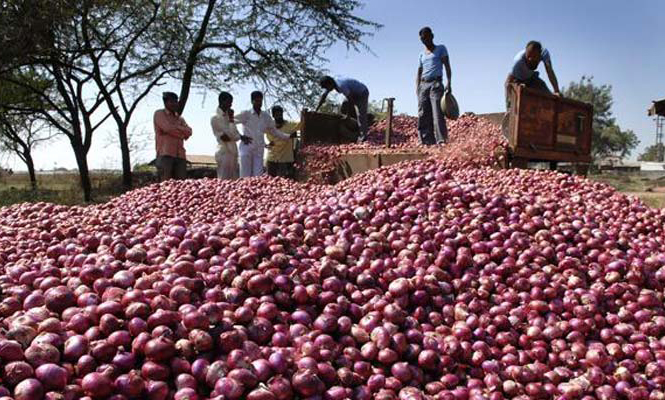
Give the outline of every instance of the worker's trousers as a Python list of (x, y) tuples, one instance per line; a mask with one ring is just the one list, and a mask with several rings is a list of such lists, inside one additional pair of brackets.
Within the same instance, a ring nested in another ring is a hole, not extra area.
[(157, 156), (156, 163), (159, 181), (165, 181), (171, 179), (187, 179), (187, 172), (186, 159), (177, 157), (163, 155), (161, 156)]
[(248, 151), (240, 154), (240, 177), (246, 177), (259, 176), (263, 174), (263, 148), (257, 147), (256, 148), (248, 149)]
[(444, 92), (443, 84), (441, 80), (428, 81), (420, 81), (418, 97), (418, 129), (420, 142), (424, 145), (430, 145), (443, 143), (447, 141), (447, 128), (444, 115), (440, 105)]
[(361, 135), (361, 139), (365, 140), (364, 139), (368, 132), (368, 111), (369, 91), (366, 91), (358, 95), (349, 97), (348, 100), (354, 107), (358, 117), (358, 123)]
[(238, 156), (234, 153), (222, 152), (218, 150), (215, 157), (217, 164), (217, 178), (229, 180), (237, 179), (239, 176), (239, 169)]

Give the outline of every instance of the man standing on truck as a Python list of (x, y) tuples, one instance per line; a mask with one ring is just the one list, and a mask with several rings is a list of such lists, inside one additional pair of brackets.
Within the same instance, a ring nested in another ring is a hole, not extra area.
[(534, 89), (548, 93), (552, 93), (549, 89), (546, 84), (539, 76), (537, 69), (541, 61), (543, 61), (550, 82), (554, 90), (554, 94), (561, 97), (561, 94), (556, 75), (552, 67), (551, 56), (548, 50), (543, 48), (540, 42), (534, 41), (530, 41), (524, 50), (522, 50), (515, 56), (512, 70), (509, 74), (506, 81), (506, 86), (507, 100), (509, 100), (511, 84), (519, 84)]
[[(547, 85), (539, 76), (537, 69), (541, 61), (544, 63), (547, 74), (556, 96), (562, 96), (558, 83), (557, 78), (552, 66), (551, 55), (547, 49), (543, 48), (540, 42), (536, 41), (529, 41), (525, 49), (518, 52), (514, 59), (513, 67), (507, 78), (505, 85), (506, 106), (507, 110), (502, 122), (502, 133), (507, 137), (508, 135), (510, 116), (512, 109), (512, 99), (514, 91), (514, 85), (523, 85), (529, 88), (540, 91), (545, 93), (552, 94)], [(556, 169), (556, 162), (551, 160), (550, 165), (550, 169)]]
[(444, 94), (443, 77), (443, 67), (445, 66), (447, 82), (445, 90), (451, 91), (451, 70), (447, 48), (443, 45), (435, 45), (433, 41), (434, 35), (430, 27), (423, 27), (419, 33), (420, 39), (426, 48), (419, 55), (419, 66), (417, 71), (416, 88), (418, 99), (418, 130), (421, 144), (426, 145), (440, 144), (447, 142), (447, 130), (445, 118), (440, 106), (441, 100)]
[(359, 81), (351, 78), (335, 78), (328, 76), (324, 76), (320, 82), (320, 86), (325, 90), (315, 111), (318, 111), (325, 101), (329, 93), (333, 90), (343, 94), (351, 106), (355, 108), (358, 119), (358, 123), (360, 131), (358, 142), (365, 142), (369, 128), (368, 121), (368, 110), (369, 92), (367, 87)]
[(164, 92), (162, 97), (164, 104), (164, 108), (156, 111), (153, 118), (155, 134), (156, 148), (156, 164), (159, 180), (162, 181), (170, 179), (186, 179), (186, 158), (184, 146), (184, 140), (188, 139), (192, 133), (192, 129), (188, 126), (183, 118), (179, 115), (178, 96), (172, 92)]

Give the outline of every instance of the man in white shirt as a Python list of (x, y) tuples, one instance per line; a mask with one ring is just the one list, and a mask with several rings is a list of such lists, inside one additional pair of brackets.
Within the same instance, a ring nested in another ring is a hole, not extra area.
[(252, 140), (248, 141), (243, 140), (239, 147), (240, 165), (240, 177), (260, 176), (263, 172), (263, 159), (265, 144), (264, 133), (276, 133), (277, 129), (274, 121), (270, 115), (262, 110), (263, 96), (262, 92), (258, 91), (254, 91), (251, 95), (252, 109), (244, 111), (235, 117), (235, 124), (239, 123), (243, 125), (243, 134)]
[(237, 179), (239, 176), (238, 151), (236, 142), (240, 140), (248, 141), (249, 138), (242, 139), (235, 126), (232, 106), (233, 98), (231, 94), (227, 92), (221, 92), (218, 99), (218, 107), (215, 114), (211, 119), (211, 125), (213, 132), (218, 144), (218, 149), (215, 155), (217, 166), (217, 177), (221, 179)]

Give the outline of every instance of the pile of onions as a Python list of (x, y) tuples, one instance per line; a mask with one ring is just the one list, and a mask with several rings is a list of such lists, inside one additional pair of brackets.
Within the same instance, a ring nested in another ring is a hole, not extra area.
[(299, 167), (302, 173), (302, 178), (309, 182), (321, 184), (335, 183), (341, 176), (336, 172), (341, 168), (340, 164), (342, 155), (358, 153), (369, 154), (413, 153), (424, 155), (423, 158), (430, 157), (454, 163), (457, 167), (475, 166), (495, 166), (503, 164), (508, 143), (501, 133), (500, 127), (486, 119), (470, 114), (465, 114), (455, 121), (447, 120), (448, 140), (446, 145), (425, 146), (420, 144), (418, 132), (418, 118), (404, 115), (394, 116), (390, 148), (385, 148), (385, 134), (387, 127), (387, 120), (378, 121), (370, 129), (366, 142), (335, 145), (312, 144), (302, 147), (300, 151), (302, 158)]
[(261, 178), (229, 182), (213, 180), (166, 182), (134, 191), (101, 206), (69, 207), (40, 203), (0, 208), (0, 399), (213, 399), (217, 400), (366, 399), (498, 400), (503, 399), (606, 399), (653, 400), (665, 398), (665, 211), (651, 208), (604, 185), (554, 172), (492, 169), (482, 160), (472, 166), (464, 154), (451, 154), (438, 158), (395, 165), (361, 174), (332, 187), (299, 184), (280, 179)]

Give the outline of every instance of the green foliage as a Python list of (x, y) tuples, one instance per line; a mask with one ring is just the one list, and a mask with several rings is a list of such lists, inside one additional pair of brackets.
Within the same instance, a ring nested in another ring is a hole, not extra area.
[(645, 149), (644, 153), (640, 154), (637, 161), (659, 162), (663, 162), (663, 157), (665, 154), (665, 145), (661, 144), (656, 144), (649, 146)]
[(628, 156), (633, 149), (639, 144), (639, 140), (632, 130), (622, 130), (617, 124), (612, 112), (613, 97), (612, 96), (612, 86), (607, 84), (599, 85), (594, 84), (593, 77), (582, 76), (579, 82), (571, 82), (569, 86), (564, 89), (564, 96), (570, 98), (592, 104), (594, 109), (592, 147), (592, 156), (597, 159), (613, 155), (624, 157)]
[[(180, 107), (185, 108), (191, 85), (217, 91), (241, 84), (255, 84), (278, 101), (293, 104), (310, 102), (326, 59), (323, 55), (333, 44), (342, 43), (349, 49), (366, 48), (362, 40), (380, 26), (355, 15), (362, 4), (359, 0), (302, 1), (246, 0), (4, 0), (0, 6), (0, 32), (5, 46), (0, 57), (0, 79), (23, 87), (48, 107), (26, 106), (39, 114), (69, 139), (76, 157), (85, 198), (89, 201), (91, 188), (87, 160), (94, 133), (108, 118), (116, 122), (123, 163), (123, 184), (131, 183), (131, 141), (128, 137), (128, 128), (133, 112), (150, 91), (169, 77), (181, 80)], [(21, 82), (14, 77), (33, 70), (53, 84), (47, 92), (32, 83)]]
[(196, 0), (192, 1), (172, 1), (168, 7), (164, 7), (162, 34), (175, 40), (169, 59), (178, 71), (171, 75), (182, 80), (183, 86), (180, 94), (181, 108), (185, 105), (190, 84), (217, 91), (230, 90), (237, 85), (254, 85), (263, 90), (277, 102), (295, 104), (311, 108), (315, 107), (316, 94), (321, 92), (318, 83), (327, 60), (324, 53), (333, 45), (339, 43), (352, 50), (366, 49), (363, 39), (381, 26), (358, 16), (355, 12), (363, 6), (359, 0), (330, 0), (318, 1), (286, 0), (282, 1), (268, 0)]

